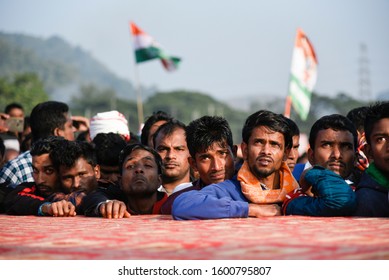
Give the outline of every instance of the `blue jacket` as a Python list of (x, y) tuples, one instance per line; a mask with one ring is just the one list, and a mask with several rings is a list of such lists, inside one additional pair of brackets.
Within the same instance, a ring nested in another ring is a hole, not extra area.
[(342, 177), (331, 171), (322, 167), (316, 166), (305, 174), (305, 178), (308, 183), (312, 185), (312, 191), (315, 195), (315, 197), (305, 196), (300, 196), (285, 200), (283, 207), (286, 215), (326, 216), (348, 216), (352, 215), (356, 208), (357, 203), (355, 193)]
[(242, 193), (240, 183), (235, 176), (230, 180), (215, 184), (210, 185), (198, 190), (189, 191), (181, 194), (174, 200), (172, 208), (172, 215), (174, 219), (179, 220), (209, 219), (228, 218), (233, 218), (248, 217), (248, 201)]
[(357, 209), (354, 214), (355, 216), (376, 217), (389, 217), (389, 194), (388, 189), (380, 185), (368, 174), (364, 172), (358, 185), (356, 190), (357, 202)]

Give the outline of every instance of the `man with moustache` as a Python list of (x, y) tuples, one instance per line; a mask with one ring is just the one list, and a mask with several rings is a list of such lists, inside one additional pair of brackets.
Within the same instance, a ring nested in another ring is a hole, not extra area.
[(351, 187), (345, 180), (351, 175), (355, 164), (357, 141), (357, 132), (355, 127), (351, 121), (344, 116), (337, 114), (324, 116), (315, 122), (310, 131), (309, 140), (310, 147), (308, 151), (308, 159), (313, 168), (307, 170), (301, 175), (300, 182), (301, 188), (289, 194), (283, 205), (283, 213), (287, 215), (331, 216), (347, 216), (352, 214), (356, 206), (356, 197), (351, 183)]
[(183, 188), (192, 186), (190, 175), (190, 167), (189, 160), (190, 156), (186, 140), (186, 125), (177, 120), (171, 120), (160, 126), (154, 135), (154, 149), (158, 152), (162, 159), (162, 185), (159, 190), (167, 193), (168, 196), (171, 195), (176, 187)]
[(127, 145), (122, 151), (119, 157), (119, 164), (121, 172), (121, 176), (118, 184), (110, 183), (112, 184), (102, 186), (85, 197), (84, 204), (86, 216), (98, 216), (106, 218), (127, 218), (132, 215), (159, 214), (161, 206), (167, 198), (167, 194), (157, 190), (161, 184), (161, 168), (162, 160), (158, 153), (150, 147), (137, 143), (138, 144)]
[(14, 189), (5, 197), (4, 206), (6, 214), (13, 215), (27, 215), (50, 216), (76, 216), (75, 207), (71, 202), (64, 200), (60, 200), (56, 202), (51, 202), (51, 196), (60, 190), (60, 186), (58, 172), (53, 163), (52, 156), (53, 151), (63, 144), (64, 139), (60, 137), (56, 137), (52, 136), (47, 138), (36, 141), (31, 148), (32, 164), (34, 182), (26, 182), (21, 184)]
[(207, 186), (198, 191), (189, 191), (178, 196), (173, 203), (172, 214), (173, 218), (179, 220), (230, 218), (256, 217), (280, 215), (280, 206), (284, 200), (287, 193), (295, 189), (298, 185), (285, 162), (292, 145), (292, 135), (285, 118), (281, 115), (265, 110), (260, 110), (247, 118), (242, 131), (242, 142), (241, 147), (244, 161), (236, 176), (229, 180)]

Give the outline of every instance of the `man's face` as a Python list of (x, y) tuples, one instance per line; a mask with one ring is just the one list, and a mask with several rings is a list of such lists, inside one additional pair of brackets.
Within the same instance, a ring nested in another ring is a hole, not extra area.
[(161, 121), (158, 121), (151, 126), (149, 130), (148, 141), (148, 146), (154, 148), (153, 139), (155, 133), (158, 129), (161, 126), (167, 122), (168, 121), (163, 120), (159, 120)]
[(9, 112), (9, 116), (12, 117), (20, 118), (24, 118), (24, 111), (22, 109), (18, 108), (14, 108)]
[(375, 164), (378, 169), (385, 174), (388, 179), (389, 177), (389, 118), (383, 118), (376, 123), (373, 128), (370, 138), (370, 144), (368, 144), (366, 148), (369, 155), (372, 157)]
[(300, 136), (298, 135), (296, 135), (292, 137), (293, 143), (293, 145), (290, 151), (287, 159), (286, 162), (290, 170), (293, 171), (294, 168), (297, 162), (299, 154), (298, 149), (300, 145), (299, 142)]
[(162, 159), (163, 165), (162, 171), (163, 179), (167, 181), (175, 181), (180, 180), (184, 178), (189, 175), (190, 169), (190, 165), (188, 159), (190, 156), (186, 141), (185, 131), (181, 128), (177, 128), (171, 135), (167, 136), (159, 132), (155, 140), (155, 149), (160, 155)]
[(84, 158), (79, 158), (72, 167), (68, 168), (68, 167), (62, 165), (59, 170), (61, 183), (65, 193), (70, 193), (74, 191), (82, 190), (88, 193), (93, 190), (97, 187), (97, 181), (100, 177), (99, 165), (94, 167), (87, 162)]
[(36, 156), (33, 156), (32, 159), (33, 177), (37, 187), (42, 194), (42, 195), (46, 197), (59, 190), (59, 178), (58, 173), (53, 164), (50, 158), (48, 153), (40, 155)]
[(354, 141), (352, 133), (348, 131), (337, 131), (330, 128), (319, 131), (315, 140), (315, 147), (313, 151), (311, 147), (308, 151), (309, 162), (313, 165), (319, 165), (334, 172), (344, 178), (348, 177), (354, 167), (355, 158)]
[(251, 171), (258, 179), (266, 178), (272, 175), (280, 169), (282, 162), (286, 157), (286, 152), (290, 152), (285, 150), (285, 142), (283, 134), (278, 132), (275, 132), (264, 126), (260, 126), (253, 129), (251, 136), (249, 139), (248, 143), (242, 142), (242, 151), (244, 159), (247, 161)]
[(195, 153), (195, 159), (191, 158), (190, 159), (191, 164), (194, 170), (198, 172), (201, 179), (204, 184), (207, 185), (214, 183), (218, 183), (230, 179), (234, 174), (234, 161), (231, 149), (225, 142), (220, 145), (220, 143), (216, 143), (214, 142), (209, 148), (208, 150), (201, 152)]
[(158, 188), (161, 184), (161, 179), (158, 173), (158, 166), (155, 160), (154, 155), (147, 151), (142, 149), (136, 149), (129, 154), (125, 159), (122, 168), (122, 176), (120, 182), (121, 187), (124, 193), (128, 195), (141, 196), (150, 196), (156, 193)]
[(73, 126), (73, 122), (70, 116), (70, 114), (66, 113), (65, 114), (65, 115), (67, 119), (66, 123), (64, 125), (63, 129), (58, 128), (57, 132), (57, 136), (60, 136), (70, 141), (73, 141), (74, 139), (74, 135), (75, 129)]

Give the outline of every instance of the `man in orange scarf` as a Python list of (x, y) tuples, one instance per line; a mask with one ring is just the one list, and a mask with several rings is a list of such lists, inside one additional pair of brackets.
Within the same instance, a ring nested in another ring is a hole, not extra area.
[(261, 110), (248, 117), (242, 131), (242, 142), (241, 146), (244, 160), (243, 164), (237, 175), (230, 180), (208, 186), (198, 191), (190, 191), (182, 194), (175, 199), (172, 210), (173, 218), (178, 220), (197, 219), (206, 219), (271, 216), (280, 215), (280, 207), (288, 192), (298, 188), (298, 184), (291, 173), (285, 161), (292, 146), (292, 133), (284, 116), (265, 110)]

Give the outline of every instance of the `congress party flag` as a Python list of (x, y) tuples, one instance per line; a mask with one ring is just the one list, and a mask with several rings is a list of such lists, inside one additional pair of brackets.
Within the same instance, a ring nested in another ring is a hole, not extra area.
[(301, 29), (298, 28), (292, 58), (291, 71), (288, 96), (291, 100), (292, 105), (294, 109), (303, 121), (307, 119), (310, 108), (312, 92), (317, 80), (317, 69), (318, 61), (315, 52), (311, 43), (305, 34)]
[(176, 70), (181, 60), (180, 58), (171, 56), (166, 54), (162, 49), (160, 45), (149, 35), (142, 30), (136, 25), (132, 22), (130, 22), (130, 27), (133, 37), (135, 56), (136, 63), (139, 63), (155, 59), (160, 59), (163, 65), (166, 70), (171, 71)]

